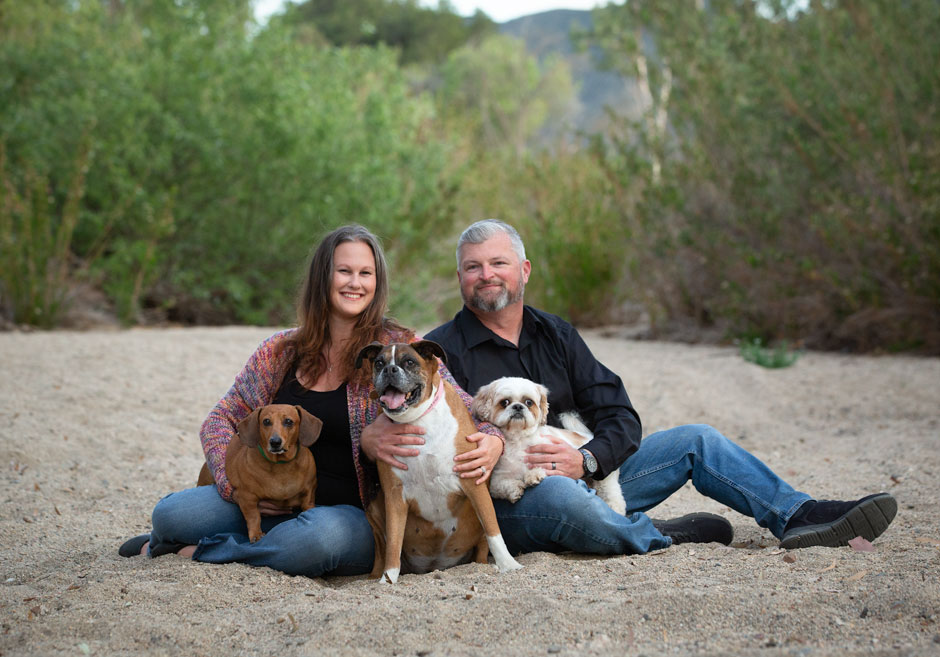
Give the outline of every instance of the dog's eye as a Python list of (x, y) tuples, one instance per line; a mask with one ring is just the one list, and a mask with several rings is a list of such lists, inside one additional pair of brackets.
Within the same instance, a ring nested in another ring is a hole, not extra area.
[(413, 358), (409, 358), (404, 361), (404, 366), (407, 368), (411, 369), (415, 367), (416, 366), (416, 362)]
[(385, 360), (381, 358), (377, 358), (374, 362), (374, 367), (381, 369), (385, 367)]
[(529, 399), (525, 399), (525, 402), (524, 402), (527, 407), (532, 407), (534, 404), (533, 400)]
[(272, 424), (272, 422), (270, 418), (265, 418), (262, 420), (262, 424), (265, 426), (271, 426)]
[(294, 420), (290, 418), (284, 418), (283, 422), (283, 426), (288, 427), (292, 427), (294, 424)]
[(504, 399), (499, 402), (501, 407), (503, 408), (507, 408), (510, 404), (511, 403), (509, 399), (507, 398), (508, 399)]

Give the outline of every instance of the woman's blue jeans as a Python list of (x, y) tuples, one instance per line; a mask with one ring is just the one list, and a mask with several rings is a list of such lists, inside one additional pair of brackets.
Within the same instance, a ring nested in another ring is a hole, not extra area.
[[(707, 425), (687, 425), (649, 435), (620, 469), (620, 481), (627, 504), (627, 516), (616, 514), (582, 482), (559, 476), (548, 477), (536, 486), (528, 489), (516, 503), (493, 500), (503, 536), (512, 554), (536, 551), (569, 551), (598, 554), (640, 554), (670, 546), (671, 539), (660, 534), (645, 513), (691, 480), (698, 491), (757, 521), (779, 538), (788, 519), (810, 496), (796, 491), (756, 458)], [(222, 500), (213, 485), (172, 493), (159, 501), (154, 510), (150, 554), (164, 552), (167, 546), (182, 544), (198, 545), (193, 560), (215, 563), (239, 562), (307, 576), (364, 574), (371, 571), (373, 559), (373, 537), (363, 510), (350, 506), (317, 507), (299, 514), (262, 517), (263, 537), (255, 543), (248, 542), (246, 525), (237, 505)]]

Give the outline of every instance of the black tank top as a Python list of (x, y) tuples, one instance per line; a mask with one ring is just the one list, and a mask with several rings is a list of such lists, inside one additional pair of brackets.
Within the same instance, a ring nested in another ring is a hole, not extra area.
[(275, 396), (273, 403), (298, 405), (322, 421), (323, 425), (319, 439), (310, 447), (316, 462), (318, 482), (315, 497), (315, 505), (320, 506), (346, 504), (362, 508), (357, 477), (352, 455), (346, 388), (345, 383), (335, 390), (322, 392), (305, 389), (295, 378), (296, 367), (291, 367)]

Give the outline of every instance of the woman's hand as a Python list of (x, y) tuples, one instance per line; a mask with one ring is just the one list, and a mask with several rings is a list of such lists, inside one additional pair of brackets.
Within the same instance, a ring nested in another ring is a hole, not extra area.
[(542, 467), (548, 475), (562, 475), (575, 479), (579, 479), (584, 476), (584, 458), (579, 451), (563, 440), (552, 436), (543, 436), (551, 440), (550, 444), (537, 444), (527, 448), (525, 461), (529, 468)]
[(483, 433), (475, 433), (467, 437), (468, 441), (479, 443), (477, 447), (467, 452), (457, 455), (454, 459), (458, 464), (452, 469), (462, 478), (480, 477), (475, 481), (477, 485), (484, 483), (490, 476), (503, 451), (503, 442), (495, 436)]
[(404, 447), (408, 445), (423, 445), (425, 441), (421, 436), (425, 433), (425, 429), (419, 426), (393, 423), (383, 412), (374, 422), (363, 429), (360, 440), (362, 450), (369, 459), (374, 462), (382, 461), (394, 467), (407, 470), (408, 466), (396, 457), (416, 456), (420, 453), (419, 449)]

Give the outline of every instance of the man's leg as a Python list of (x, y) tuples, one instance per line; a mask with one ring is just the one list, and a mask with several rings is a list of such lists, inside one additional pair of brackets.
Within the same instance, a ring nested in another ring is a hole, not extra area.
[(536, 486), (528, 488), (516, 503), (496, 498), (494, 504), (502, 536), (512, 554), (539, 551), (557, 552), (568, 551), (597, 554), (641, 554), (671, 545), (671, 540), (661, 534), (644, 514), (634, 513), (623, 516), (616, 513), (581, 481), (562, 476), (549, 476)]
[(743, 514), (755, 518), (759, 525), (767, 528), (788, 547), (808, 547), (812, 545), (839, 546), (858, 534), (872, 541), (888, 527), (896, 512), (896, 501), (888, 494), (873, 495), (854, 502), (815, 502), (809, 495), (796, 491), (758, 459), (707, 425), (687, 425), (653, 434), (643, 440), (639, 449), (621, 468), (620, 481), (629, 510), (648, 510), (665, 499), (691, 479), (697, 490)]
[(767, 528), (778, 538), (782, 536), (787, 520), (806, 502), (811, 499), (809, 495), (796, 491), (758, 459), (707, 425), (686, 425), (652, 434), (643, 440), (638, 451), (627, 460), (620, 470), (620, 482), (629, 510), (646, 511), (664, 500), (690, 480), (698, 491), (745, 515), (755, 518), (759, 525)]

